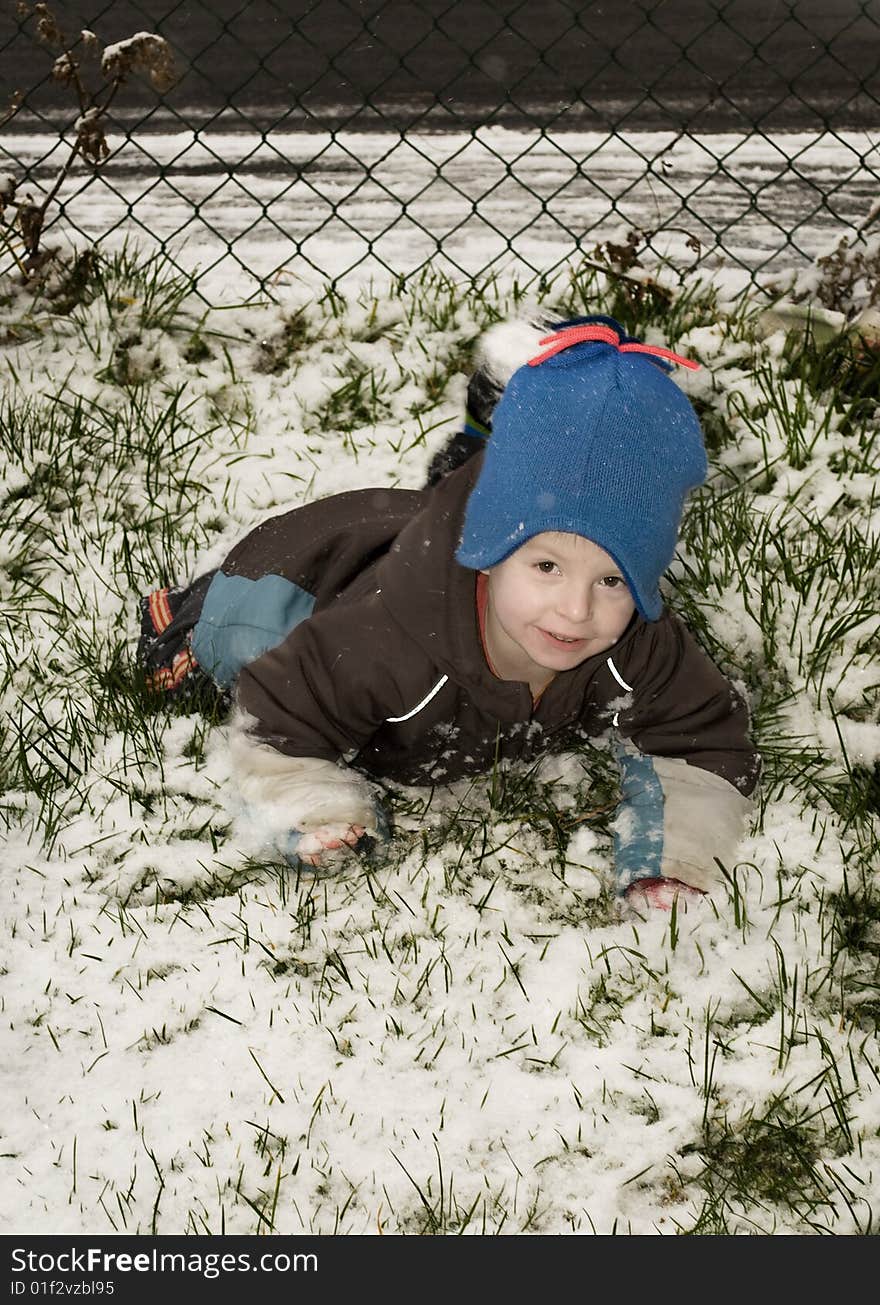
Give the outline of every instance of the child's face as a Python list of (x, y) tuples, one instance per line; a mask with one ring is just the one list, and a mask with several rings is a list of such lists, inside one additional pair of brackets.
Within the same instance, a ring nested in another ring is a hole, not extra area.
[(611, 647), (625, 631), (636, 607), (619, 567), (605, 551), (580, 535), (547, 531), (532, 538), (501, 563), (489, 569), (485, 635), (490, 660), (501, 678), (524, 680), (536, 687), (547, 683), (555, 673), (574, 668), (584, 660)]

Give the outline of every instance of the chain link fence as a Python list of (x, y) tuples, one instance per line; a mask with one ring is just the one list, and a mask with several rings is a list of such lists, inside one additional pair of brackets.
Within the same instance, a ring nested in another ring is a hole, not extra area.
[[(544, 276), (569, 259), (622, 244), (677, 268), (723, 264), (746, 281), (804, 264), (842, 235), (864, 231), (880, 188), (880, 0), (413, 0), (104, 0), (52, 1), (50, 8), (65, 39), (47, 44), (36, 36), (41, 7), (0, 0), (0, 119), (0, 166), (37, 205), (49, 194), (75, 143), (82, 106), (52, 71), (56, 58), (87, 29), (105, 46), (146, 30), (163, 36), (173, 51), (177, 78), (163, 91), (134, 75), (120, 88), (107, 112), (107, 153), (100, 161), (76, 157), (46, 214), (56, 234), (111, 243), (133, 234), (214, 283), (244, 274), (266, 290), (285, 277), (311, 276), (336, 282), (379, 272), (408, 278), (430, 264), (469, 279), (508, 268)], [(84, 83), (101, 86), (100, 52), (74, 47)]]

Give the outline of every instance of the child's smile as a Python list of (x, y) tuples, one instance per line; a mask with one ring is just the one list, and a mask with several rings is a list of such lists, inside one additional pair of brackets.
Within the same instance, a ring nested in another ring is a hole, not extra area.
[(582, 637), (578, 636), (565, 636), (553, 633), (545, 630), (541, 632), (550, 640), (551, 644), (573, 645), (584, 641)]
[(555, 532), (539, 533), (501, 563), (489, 569), (485, 632), (486, 648), (493, 667), (500, 678), (526, 681), (538, 693), (558, 672), (573, 669), (588, 657), (610, 648), (625, 631), (636, 607), (619, 567), (605, 551), (581, 536)]

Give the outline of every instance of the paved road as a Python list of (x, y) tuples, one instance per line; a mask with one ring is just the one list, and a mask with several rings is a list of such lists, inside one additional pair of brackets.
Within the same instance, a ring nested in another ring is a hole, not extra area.
[[(717, 241), (735, 267), (769, 270), (798, 263), (865, 216), (880, 184), (880, 0), (417, 0), (75, 0), (51, 0), (68, 31), (89, 25), (107, 42), (149, 27), (163, 32), (175, 47), (181, 79), (154, 114), (156, 95), (136, 86), (118, 104), (124, 119), (152, 111), (135, 144), (115, 152), (94, 184), (77, 199), (83, 168), (65, 189), (68, 217), (82, 230), (98, 235), (125, 219), (130, 204), (146, 232), (187, 246), (193, 263), (211, 264), (228, 249), (262, 274), (308, 259), (330, 274), (382, 264), (407, 273), (441, 248), (453, 269), (474, 272), (517, 256), (542, 269), (629, 226), (666, 231), (678, 266), (692, 257), (686, 240), (695, 237), (705, 259)], [(34, 88), (26, 107), (0, 138), (0, 160), (32, 165), (31, 179), (46, 187), (56, 166), (52, 134), (24, 139), (38, 112), (70, 124), (70, 100), (46, 77), (47, 55), (18, 27), (11, 0), (0, 0), (0, 102), (15, 89)], [(488, 148), (471, 131), (495, 133)], [(390, 124), (404, 139), (375, 134)], [(633, 134), (668, 133), (637, 143)]]
[[(176, 50), (181, 79), (165, 100), (166, 108), (190, 125), (205, 125), (233, 105), (224, 122), (265, 128), (283, 118), (289, 128), (340, 123), (371, 129), (384, 122), (399, 128), (538, 123), (556, 129), (678, 129), (694, 131), (813, 128), (823, 119), (836, 127), (880, 127), (880, 0), (530, 0), (249, 0), (73, 0), (50, 0), (68, 31), (90, 25), (104, 41), (115, 41), (147, 27), (164, 34)], [(12, 0), (0, 6), (0, 102), (17, 89), (27, 91), (46, 75), (47, 57), (19, 27)], [(29, 100), (34, 110), (63, 112), (67, 100), (59, 88), (44, 82)], [(137, 88), (119, 99), (120, 110), (155, 104), (153, 94)]]

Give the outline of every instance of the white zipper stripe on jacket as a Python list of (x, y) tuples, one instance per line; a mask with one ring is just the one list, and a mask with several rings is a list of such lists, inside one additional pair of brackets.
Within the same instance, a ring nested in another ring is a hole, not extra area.
[(626, 691), (632, 691), (634, 686), (627, 684), (618, 671), (611, 657), (606, 659), (606, 663), (617, 683)]
[[(633, 686), (627, 684), (618, 671), (611, 657), (606, 659), (606, 663), (613, 676), (616, 681), (625, 691), (629, 692), (633, 691)], [(618, 727), (619, 717), (619, 712), (615, 712), (612, 721), (614, 727)]]
[[(448, 681), (448, 676), (444, 674), (437, 683), (419, 703), (403, 716), (386, 718), (386, 723), (401, 723), (413, 717), (426, 706)], [(618, 671), (610, 656), (606, 662), (617, 683), (626, 691), (632, 691), (633, 686), (626, 683)], [(616, 715), (613, 723), (617, 724)]]
[(394, 717), (386, 718), (386, 723), (398, 723), (403, 722), (413, 717), (425, 707), (442, 688), (448, 680), (448, 676), (444, 674), (437, 683), (419, 703), (407, 713), (399, 717)]

